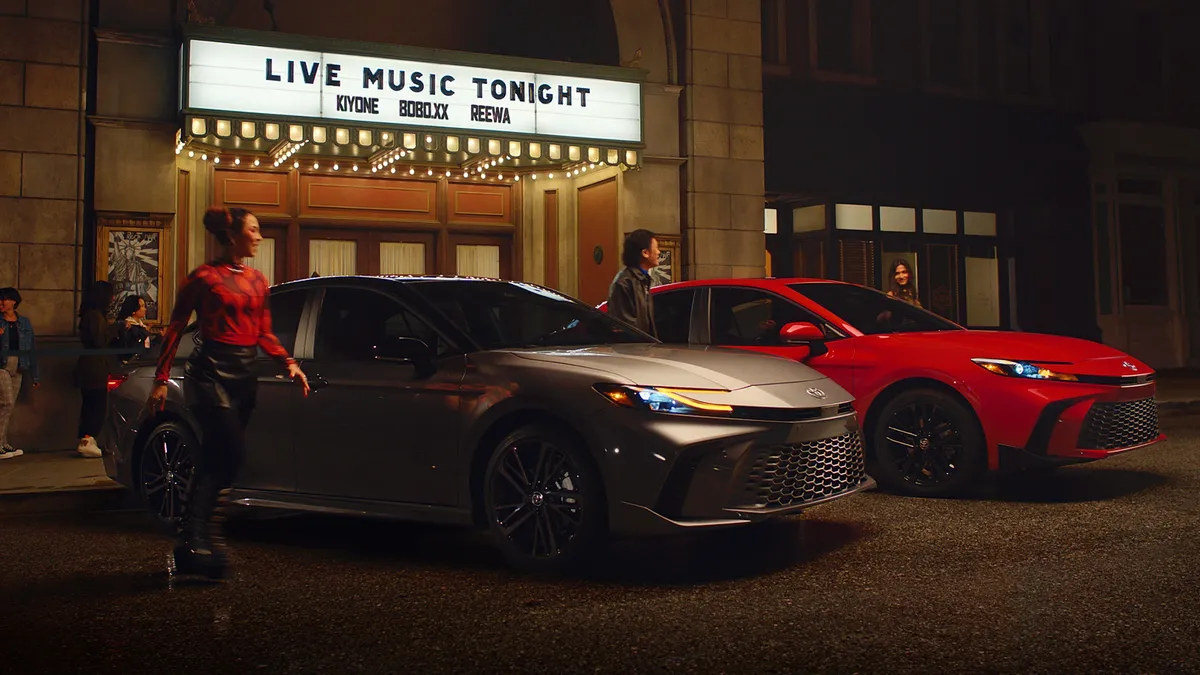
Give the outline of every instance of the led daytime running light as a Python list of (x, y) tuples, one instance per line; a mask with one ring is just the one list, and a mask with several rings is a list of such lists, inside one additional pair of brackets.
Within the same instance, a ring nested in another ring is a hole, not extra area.
[(971, 360), (976, 364), (993, 373), (1003, 376), (1039, 380), (1048, 380), (1072, 382), (1078, 382), (1078, 376), (1071, 374), (1057, 372), (1030, 362), (999, 359), (976, 358)]

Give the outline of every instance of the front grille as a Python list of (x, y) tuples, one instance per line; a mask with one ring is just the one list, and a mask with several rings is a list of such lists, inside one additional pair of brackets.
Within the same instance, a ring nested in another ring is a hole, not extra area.
[(1135, 401), (1114, 403), (1096, 403), (1090, 409), (1085, 419), (1079, 438), (1079, 448), (1109, 450), (1131, 447), (1152, 441), (1160, 435), (1156, 399), (1148, 398)]
[(759, 451), (749, 471), (745, 485), (738, 495), (736, 508), (772, 509), (810, 502), (835, 495), (859, 486), (865, 478), (865, 465), (861, 435), (857, 431), (838, 436), (789, 446), (778, 446)]

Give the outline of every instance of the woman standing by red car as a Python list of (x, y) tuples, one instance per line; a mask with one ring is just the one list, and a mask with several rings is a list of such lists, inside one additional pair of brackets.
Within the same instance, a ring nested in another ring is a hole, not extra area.
[(197, 311), (203, 343), (186, 364), (183, 388), (203, 434), (190, 487), (187, 514), (174, 550), (176, 570), (180, 573), (203, 573), (213, 577), (224, 577), (228, 563), (219, 522), (214, 522), (222, 492), (233, 483), (245, 454), (244, 432), (256, 402), (257, 380), (251, 369), (259, 347), (286, 366), (290, 376), (299, 381), (306, 396), (310, 390), (305, 375), (273, 333), (268, 302), (269, 290), (265, 275), (243, 263), (255, 255), (262, 238), (256, 217), (246, 209), (208, 209), (202, 222), (225, 249), (219, 259), (194, 269), (181, 289), (166, 332), (156, 375), (156, 384), (148, 397), (148, 407), (156, 412), (163, 409), (167, 396), (169, 374), (182, 334), (193, 311)]

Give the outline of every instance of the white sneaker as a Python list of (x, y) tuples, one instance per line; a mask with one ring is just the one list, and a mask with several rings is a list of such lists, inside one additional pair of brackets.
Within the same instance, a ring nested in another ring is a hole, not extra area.
[(96, 458), (102, 457), (102, 452), (93, 437), (88, 436), (80, 440), (77, 448), (77, 452), (85, 457)]
[(0, 459), (9, 459), (23, 455), (23, 451), (6, 444), (0, 448)]

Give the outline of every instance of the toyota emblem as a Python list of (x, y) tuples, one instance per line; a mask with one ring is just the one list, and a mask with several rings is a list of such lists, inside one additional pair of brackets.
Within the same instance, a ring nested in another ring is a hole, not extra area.
[(828, 396), (823, 390), (816, 388), (810, 388), (805, 392), (811, 396), (818, 399), (824, 399)]
[(1127, 361), (1123, 361), (1122, 364), (1125, 367), (1131, 370), (1135, 370), (1137, 369), (1135, 365)]

